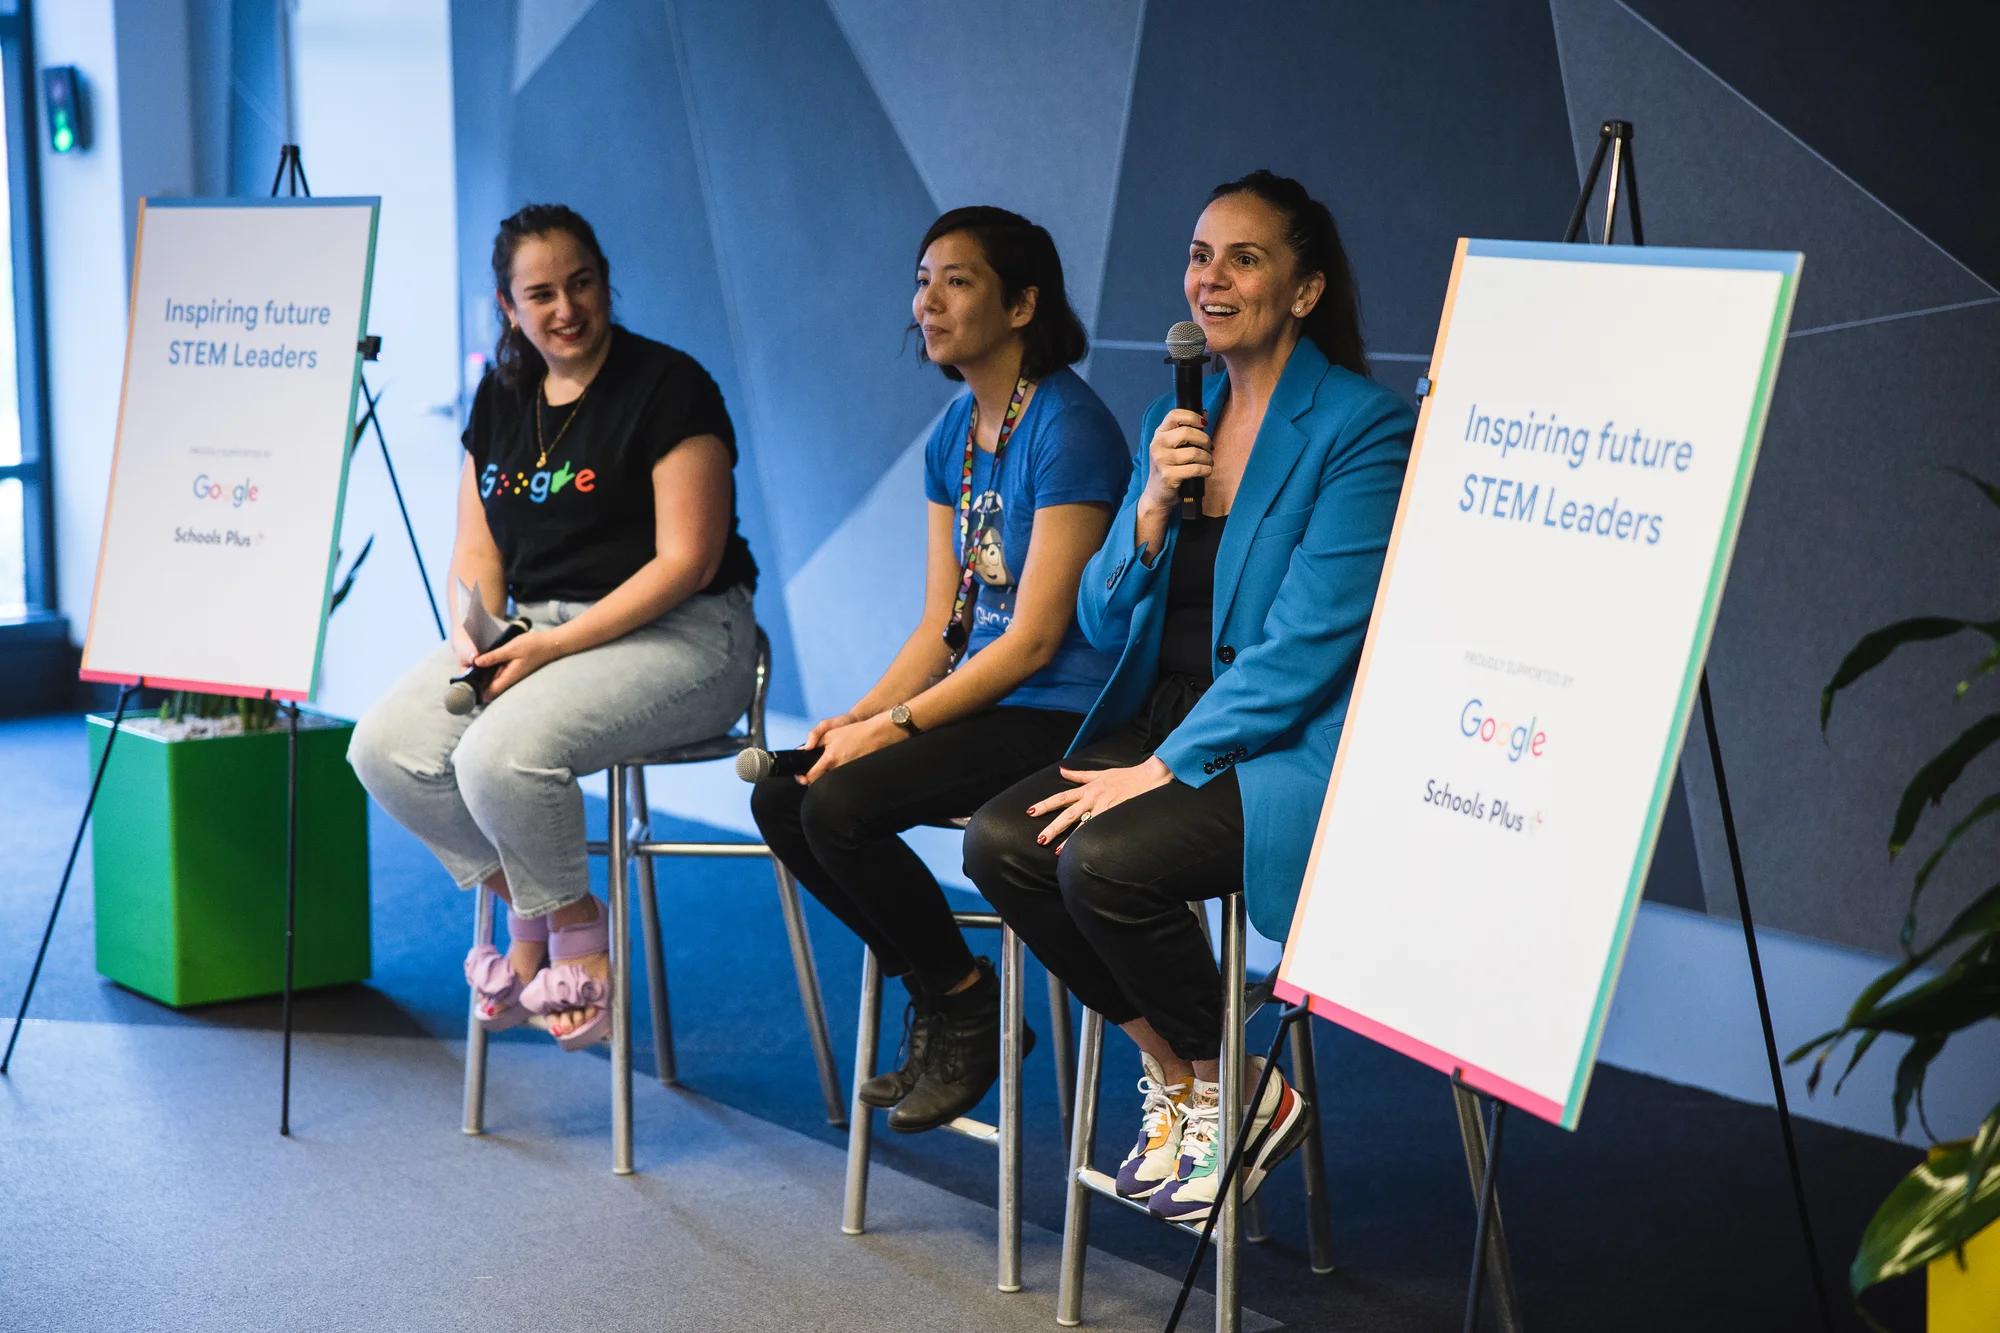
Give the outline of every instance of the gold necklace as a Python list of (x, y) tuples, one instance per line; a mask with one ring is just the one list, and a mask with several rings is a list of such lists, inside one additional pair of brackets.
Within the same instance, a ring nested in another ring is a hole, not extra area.
[(543, 432), (541, 407), (546, 404), (546, 374), (538, 392), (538, 401), (534, 415), (539, 456), (536, 466), (538, 470), (546, 466), (549, 451), (559, 444), (579, 412), (590, 385), (586, 385), (573, 404), (571, 413), (557, 433), (556, 438), (545, 445), (542, 441)]

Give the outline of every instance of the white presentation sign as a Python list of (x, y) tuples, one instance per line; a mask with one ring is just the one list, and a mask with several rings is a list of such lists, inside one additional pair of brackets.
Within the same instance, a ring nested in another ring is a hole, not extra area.
[(1567, 1128), (1575, 1126), (1688, 723), (1764, 422), (1802, 260), (1799, 254), (1469, 241), (1458, 249), (1389, 554), (1283, 967), (1280, 993), (1331, 1019)]
[(82, 663), (83, 678), (298, 700), (313, 697), (334, 563), (366, 321), (379, 200), (371, 198), (252, 200), (146, 200), (141, 203), (122, 401), (91, 620)]

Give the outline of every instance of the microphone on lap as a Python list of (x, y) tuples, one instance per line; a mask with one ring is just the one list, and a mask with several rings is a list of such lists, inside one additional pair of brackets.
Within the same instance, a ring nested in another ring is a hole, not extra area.
[[(1179, 321), (1171, 327), (1166, 337), (1167, 360), (1174, 368), (1176, 403), (1178, 408), (1200, 413), (1204, 410), (1202, 388), (1203, 368), (1209, 360), (1206, 350), (1205, 335), (1200, 326), (1192, 321)], [(1181, 516), (1183, 523), (1198, 521), (1204, 517), (1202, 507), (1205, 494), (1205, 477), (1192, 477), (1180, 486)]]
[[(455, 716), (462, 716), (472, 711), (501, 667), (496, 665), (484, 667), (473, 666), (451, 680), (445, 688), (443, 700), (447, 712)], [(504, 630), (485, 651), (491, 651), (532, 628), (531, 622), (522, 616), (508, 621)]]
[(795, 777), (804, 776), (823, 755), (823, 748), (779, 750), (775, 752), (749, 746), (739, 752), (734, 762), (735, 774), (744, 782), (754, 784), (773, 774)]

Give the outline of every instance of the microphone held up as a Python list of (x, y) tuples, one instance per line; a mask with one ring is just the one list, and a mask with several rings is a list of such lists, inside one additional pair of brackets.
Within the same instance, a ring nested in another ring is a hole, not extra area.
[[(1174, 368), (1176, 407), (1198, 413), (1203, 411), (1202, 370), (1210, 359), (1206, 352), (1205, 334), (1199, 325), (1191, 321), (1179, 321), (1171, 327), (1166, 337), (1167, 360)], [(1204, 516), (1205, 478), (1195, 477), (1183, 482), (1180, 489), (1182, 523), (1199, 522)]]

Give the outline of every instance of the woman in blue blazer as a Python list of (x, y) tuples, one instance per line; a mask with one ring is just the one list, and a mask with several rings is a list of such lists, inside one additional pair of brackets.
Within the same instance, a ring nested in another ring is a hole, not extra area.
[[(1122, 656), (1063, 762), (1020, 782), (982, 807), (967, 834), (966, 871), (1002, 916), (1081, 1000), (1129, 1033), (1142, 1050), (1142, 1127), (1118, 1174), (1119, 1191), (1175, 1221), (1201, 1221), (1215, 1200), (1222, 981), (1190, 902), (1242, 891), (1257, 929), (1279, 939), (1288, 933), (1373, 603), (1408, 458), (1414, 417), (1399, 397), (1368, 379), (1352, 273), (1330, 213), (1295, 181), (1262, 171), (1217, 188), (1197, 224), (1183, 286), (1191, 311), (1227, 373), (1209, 380), (1200, 414), (1155, 401), (1140, 434), (1149, 441), (1104, 545), (1084, 571), (1078, 621), (1093, 644)], [(1245, 1198), (1303, 1135), (1309, 1108), (1276, 1076), (1245, 1133), (1273, 1127), (1244, 1178)], [(1181, 518), (1178, 488), (1192, 477), (1206, 478), (1201, 519)]]

